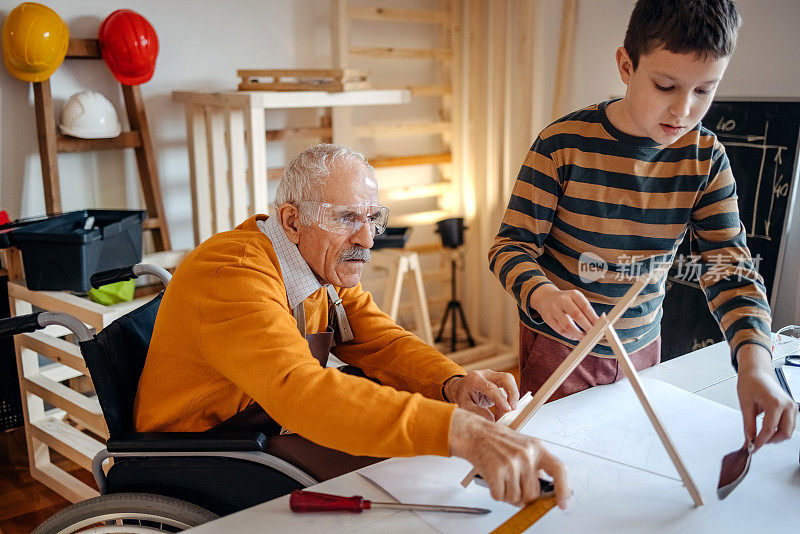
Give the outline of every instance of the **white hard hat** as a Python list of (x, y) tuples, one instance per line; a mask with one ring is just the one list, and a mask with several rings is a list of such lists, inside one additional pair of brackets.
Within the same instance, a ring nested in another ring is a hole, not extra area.
[(121, 132), (121, 125), (116, 110), (109, 100), (99, 93), (87, 89), (71, 96), (67, 101), (62, 110), (60, 128), (62, 132), (68, 135), (81, 138), (113, 138), (119, 136)]

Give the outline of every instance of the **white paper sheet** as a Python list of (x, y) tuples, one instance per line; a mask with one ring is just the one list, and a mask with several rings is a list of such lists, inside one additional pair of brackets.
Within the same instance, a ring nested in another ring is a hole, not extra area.
[[(749, 475), (725, 501), (718, 501), (715, 493), (722, 456), (743, 444), (741, 413), (655, 380), (644, 379), (645, 389), (705, 499), (705, 506), (696, 509), (627, 381), (592, 389), (544, 406), (521, 431), (551, 442), (545, 445), (567, 465), (574, 496), (568, 511), (552, 510), (532, 528), (532, 532), (726, 532), (759, 532), (770, 526), (785, 532), (796, 531), (800, 522), (800, 469), (797, 462), (800, 437), (797, 432), (791, 441), (765, 447), (754, 455)], [(453, 514), (419, 514), (421, 518), (442, 533), (486, 532), (501, 524), (517, 510), (512, 507), (492, 500), (487, 489), (473, 483), (465, 490), (458, 484), (471, 466), (456, 458), (420, 457), (383, 462), (359, 471), (401, 501), (487, 507), (493, 512), (485, 517), (455, 518)]]

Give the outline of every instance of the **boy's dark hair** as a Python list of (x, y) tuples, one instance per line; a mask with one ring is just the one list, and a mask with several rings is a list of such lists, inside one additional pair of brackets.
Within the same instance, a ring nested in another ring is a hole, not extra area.
[(730, 56), (734, 50), (742, 18), (733, 0), (638, 0), (631, 14), (624, 41), (624, 46), (632, 61), (634, 71), (637, 67), (640, 57), (661, 46), (673, 53), (693, 53), (702, 58), (713, 57), (717, 59)]

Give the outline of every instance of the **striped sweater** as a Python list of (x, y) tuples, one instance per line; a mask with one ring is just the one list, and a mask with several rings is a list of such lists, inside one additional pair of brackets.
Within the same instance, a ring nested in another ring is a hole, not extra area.
[[(724, 148), (714, 134), (699, 124), (670, 146), (659, 146), (653, 139), (629, 136), (612, 126), (605, 112), (608, 101), (574, 112), (545, 128), (534, 143), (523, 164), (498, 233), (489, 252), (489, 267), (518, 304), (521, 323), (539, 333), (573, 346), (577, 343), (560, 336), (544, 322), (530, 304), (531, 293), (542, 284), (553, 283), (560, 289), (579, 289), (599, 314), (607, 312), (634, 282), (635, 275), (652, 271), (656, 274), (615, 326), (629, 354), (645, 346), (659, 335), (666, 275), (684, 235), (690, 233), (693, 253), (697, 253), (699, 280), (711, 310), (730, 345), (734, 365), (738, 348), (747, 343), (756, 343), (770, 350), (770, 313), (761, 276), (755, 272), (737, 206), (736, 186)], [(595, 355), (612, 355), (610, 347), (601, 343), (591, 353)]]

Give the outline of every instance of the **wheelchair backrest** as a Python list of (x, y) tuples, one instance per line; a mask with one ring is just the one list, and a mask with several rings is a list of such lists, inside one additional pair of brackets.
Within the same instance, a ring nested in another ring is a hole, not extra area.
[(96, 335), (93, 340), (82, 342), (80, 347), (90, 373), (111, 437), (124, 433), (134, 432), (133, 419), (133, 408), (139, 381), (143, 368), (153, 331), (156, 317), (164, 291), (147, 303), (114, 321)]

